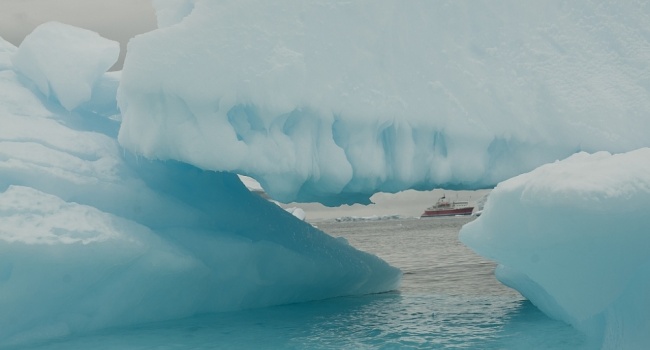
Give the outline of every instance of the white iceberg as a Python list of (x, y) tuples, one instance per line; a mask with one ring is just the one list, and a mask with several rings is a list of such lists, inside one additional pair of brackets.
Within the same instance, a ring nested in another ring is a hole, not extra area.
[(586, 1), (530, 3), (511, 1), (500, 4), (489, 2), (381, 1), (366, 0), (346, 2), (288, 0), (280, 3), (259, 0), (203, 1), (154, 2), (164, 18), (165, 27), (130, 40), (118, 99), (124, 118), (119, 137), (121, 145), (149, 158), (178, 160), (206, 169), (238, 172), (256, 178), (273, 198), (282, 201), (318, 201), (332, 205), (366, 201), (373, 193), (441, 187), (452, 189), (483, 188), (579, 151), (624, 152), (647, 146), (646, 123), (650, 103), (645, 64), (650, 58), (650, 45), (642, 33), (647, 30), (646, 9), (634, 4), (618, 6), (614, 12)]
[(604, 348), (619, 349), (638, 349), (647, 345), (650, 322), (650, 303), (647, 298), (650, 293), (650, 257), (647, 252), (650, 245), (650, 217), (646, 214), (650, 204), (650, 148), (645, 148), (630, 152), (614, 155), (604, 152), (593, 154), (580, 153), (560, 162), (545, 165), (535, 170), (500, 183), (491, 193), (480, 218), (464, 226), (460, 235), (461, 240), (480, 254), (501, 263), (496, 275), (503, 283), (516, 289), (547, 314), (567, 322), (595, 337), (602, 338)]
[[(175, 161), (152, 161), (135, 155), (119, 146), (116, 139), (120, 118), (114, 101), (120, 73), (103, 73), (87, 85), (93, 87), (91, 96), (71, 112), (61, 107), (61, 99), (73, 86), (47, 97), (10, 62), (35, 63), (23, 70), (37, 73), (49, 84), (61, 77), (61, 71), (53, 75), (27, 56), (35, 47), (21, 53), (3, 44), (0, 61), (8, 64), (0, 69), (0, 317), (0, 346), (29, 343), (106, 328), (185, 317), (202, 313), (235, 310), (349, 295), (383, 292), (398, 288), (401, 272), (375, 256), (362, 252), (318, 230), (270, 202), (250, 192), (235, 174), (207, 171)], [(55, 40), (40, 43), (45, 51), (59, 49), (53, 60), (80, 54), (83, 50), (66, 51), (67, 47)], [(93, 67), (106, 58), (91, 55), (75, 58)], [(82, 36), (91, 42), (78, 44), (84, 47), (94, 47), (95, 36)], [(65, 28), (74, 34), (77, 29)]]

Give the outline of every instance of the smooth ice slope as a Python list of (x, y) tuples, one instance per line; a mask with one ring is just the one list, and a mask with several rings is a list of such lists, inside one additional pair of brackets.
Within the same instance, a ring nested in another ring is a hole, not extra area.
[(495, 260), (501, 264), (496, 274), (501, 282), (516, 289), (546, 313), (571, 324), (593, 336), (603, 338), (604, 349), (644, 349), (649, 342), (650, 318), (650, 256), (648, 252), (650, 245), (650, 218), (647, 211), (650, 206), (650, 149), (645, 148), (627, 153), (614, 155), (604, 152), (593, 154), (580, 153), (560, 162), (545, 165), (531, 172), (500, 183), (491, 193), (480, 218), (463, 227), (460, 235), (461, 241), (482, 255)]
[(481, 188), (582, 150), (622, 152), (649, 145), (647, 113), (650, 109), (650, 43), (646, 34), (650, 29), (650, 8), (639, 2), (545, 1), (362, 1), (284, 0), (154, 1), (163, 28), (137, 37), (130, 41), (118, 100), (125, 118), (119, 136), (120, 144), (146, 157), (179, 160), (207, 169), (234, 171), (255, 177), (274, 198), (281, 200), (317, 200), (328, 204), (363, 201), (378, 190), (392, 192), (409, 188)]
[[(395, 289), (399, 286), (400, 272), (373, 255), (361, 252), (299, 220), (276, 205), (250, 192), (234, 174), (206, 171), (174, 161), (160, 162), (137, 157), (119, 146), (116, 139), (120, 117), (117, 113), (115, 96), (120, 73), (106, 73), (89, 82), (93, 97), (70, 112), (56, 98), (76, 91), (72, 85), (66, 85), (64, 92), (45, 97), (31, 81), (20, 74), (11, 62), (34, 62), (41, 52), (58, 51), (52, 60), (66, 60), (72, 55), (83, 55), (84, 50), (68, 50), (59, 40), (29, 44), (30, 51), (17, 50), (0, 39), (0, 100), (0, 347), (78, 334), (92, 330), (184, 317), (197, 314), (305, 301), (345, 295), (381, 292)], [(30, 70), (47, 82), (57, 81), (62, 71), (38, 70), (41, 65), (33, 65)], [(97, 66), (106, 59), (90, 53), (75, 60)], [(58, 67), (63, 63), (52, 61), (44, 66)]]
[(16, 53), (12, 58), (13, 64), (17, 71), (30, 79), (46, 97), (50, 96), (68, 110), (72, 110), (90, 99), (95, 81), (117, 61), (119, 54), (119, 43), (99, 36), (98, 33), (57, 22), (48, 22), (39, 26), (24, 39)]

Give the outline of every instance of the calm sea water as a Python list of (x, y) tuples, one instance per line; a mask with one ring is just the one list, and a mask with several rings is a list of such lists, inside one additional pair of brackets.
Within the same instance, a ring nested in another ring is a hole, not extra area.
[(374, 295), (341, 298), (240, 312), (216, 314), (119, 330), (112, 330), (39, 346), (34, 349), (589, 349), (586, 339), (571, 327), (546, 317), (517, 293), (499, 284), (493, 277), (494, 264), (483, 259), (462, 245), (457, 239), (460, 228), (472, 218), (407, 219), (363, 222), (318, 222), (319, 228), (334, 236), (343, 236), (355, 247), (376, 254), (404, 272), (401, 291)]

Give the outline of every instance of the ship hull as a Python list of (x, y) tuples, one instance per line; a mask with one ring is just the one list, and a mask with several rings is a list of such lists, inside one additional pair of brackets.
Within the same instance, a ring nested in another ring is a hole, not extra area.
[(449, 209), (427, 210), (426, 209), (422, 215), (421, 214), (421, 218), (430, 217), (452, 216), (465, 215), (471, 215), (474, 207), (463, 207), (465, 208)]

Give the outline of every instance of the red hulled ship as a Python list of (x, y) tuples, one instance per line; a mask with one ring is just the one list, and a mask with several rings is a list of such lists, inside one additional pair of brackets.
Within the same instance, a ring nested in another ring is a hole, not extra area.
[(466, 215), (471, 215), (473, 211), (474, 207), (470, 205), (468, 201), (448, 201), (444, 195), (437, 201), (436, 204), (426, 209), (420, 218), (431, 217), (449, 216)]

